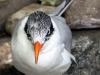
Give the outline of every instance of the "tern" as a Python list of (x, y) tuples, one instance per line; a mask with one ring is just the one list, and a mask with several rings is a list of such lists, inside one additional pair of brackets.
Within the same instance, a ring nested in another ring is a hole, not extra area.
[(19, 20), (18, 22), (13, 29), (11, 41), (11, 45), (12, 53), (13, 63), (16, 69), (18, 69), (18, 70), (26, 75), (63, 75), (69, 68), (72, 62), (71, 61), (72, 58), (75, 62), (75, 58), (71, 53), (72, 35), (72, 34), (70, 29), (66, 23), (66, 20), (62, 17), (61, 16), (63, 13), (68, 7), (72, 2), (74, 0), (64, 0), (51, 14), (47, 14), (43, 12), (39, 11), (37, 11), (26, 16)]

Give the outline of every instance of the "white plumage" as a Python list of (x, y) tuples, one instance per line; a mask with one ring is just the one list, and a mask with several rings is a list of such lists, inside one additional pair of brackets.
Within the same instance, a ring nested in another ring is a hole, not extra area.
[[(27, 75), (61, 75), (66, 72), (69, 68), (71, 64), (71, 57), (74, 61), (75, 60), (74, 56), (70, 54), (71, 50), (72, 36), (70, 29), (66, 24), (66, 23), (65, 19), (60, 16), (61, 15), (57, 16), (56, 16), (55, 12), (51, 14), (49, 14), (49, 15), (51, 19), (52, 24), (54, 29), (53, 33), (50, 37), (48, 41), (45, 41), (45, 42), (39, 54), (38, 61), (36, 65), (35, 61), (34, 46), (33, 46), (31, 41), (27, 38), (27, 36), (24, 30), (26, 23), (29, 17), (29, 16), (30, 15), (26, 16), (20, 20), (14, 28), (12, 36), (11, 44), (12, 50), (13, 61), (14, 65), (18, 70)], [(65, 5), (62, 6), (62, 5), (60, 5), (60, 8), (62, 7), (62, 9)], [(69, 1), (68, 3), (73, 0), (67, 0)], [(63, 3), (64, 5), (64, 2), (66, 2), (65, 0)], [(61, 9), (59, 9), (60, 12)]]

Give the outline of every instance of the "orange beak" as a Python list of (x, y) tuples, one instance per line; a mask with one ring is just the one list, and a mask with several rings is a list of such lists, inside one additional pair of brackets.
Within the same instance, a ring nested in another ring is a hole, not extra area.
[(41, 49), (44, 44), (40, 44), (39, 40), (38, 42), (37, 40), (34, 45), (33, 43), (34, 48), (35, 52), (34, 50), (35, 54), (35, 64), (37, 64), (39, 55), (39, 53)]

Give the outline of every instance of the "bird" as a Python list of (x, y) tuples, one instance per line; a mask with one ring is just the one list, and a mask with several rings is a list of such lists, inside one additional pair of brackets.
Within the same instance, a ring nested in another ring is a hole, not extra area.
[(66, 20), (62, 17), (61, 16), (68, 7), (72, 2), (74, 0), (64, 0), (51, 14), (47, 14), (41, 11), (37, 11), (30, 14), (26, 16), (25, 16), (21, 19), (18, 22), (14, 27), (12, 33), (11, 41), (11, 45), (12, 53), (13, 63), (16, 69), (25, 74), (26, 75), (62, 75), (68, 70), (71, 65), (72, 61), (70, 60), (72, 60), (76, 61), (74, 56), (71, 53), (72, 35), (71, 31), (69, 27), (66, 23)]

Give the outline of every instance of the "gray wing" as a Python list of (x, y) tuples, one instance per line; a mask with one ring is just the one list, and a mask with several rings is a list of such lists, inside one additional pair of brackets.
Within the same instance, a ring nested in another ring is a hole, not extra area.
[(51, 16), (61, 16), (64, 12), (69, 6), (72, 2), (74, 0), (64, 0), (54, 11), (52, 14), (48, 14)]
[[(65, 19), (61, 17), (62, 14), (68, 7), (72, 2), (74, 0), (64, 0), (54, 11), (51, 15), (50, 13), (49, 16), (51, 16), (52, 20), (53, 18), (54, 20), (58, 27), (59, 28), (62, 40), (62, 44), (63, 42), (67, 51), (68, 50), (70, 53), (71, 51), (72, 38), (72, 34), (70, 29), (66, 23)], [(53, 17), (53, 16), (54, 16), (55, 17)]]

